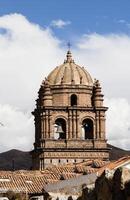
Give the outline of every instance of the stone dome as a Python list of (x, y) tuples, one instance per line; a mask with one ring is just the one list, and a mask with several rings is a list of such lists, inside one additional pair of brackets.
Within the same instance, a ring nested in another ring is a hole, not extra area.
[(67, 53), (66, 59), (62, 65), (58, 66), (48, 75), (47, 80), (48, 80), (50, 85), (62, 85), (60, 84), (67, 85), (82, 85), (93, 86), (93, 81), (90, 75), (84, 68), (85, 67), (80, 67), (79, 65), (75, 64), (74, 59), (73, 61), (71, 53), (69, 50)]

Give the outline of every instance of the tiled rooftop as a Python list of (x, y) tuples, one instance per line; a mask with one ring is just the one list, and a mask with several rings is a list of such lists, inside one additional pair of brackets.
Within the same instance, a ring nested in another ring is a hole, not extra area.
[(119, 159), (116, 161), (112, 161), (105, 165), (100, 168), (99, 167), (98, 173), (99, 175), (103, 173), (103, 172), (106, 168), (110, 170), (113, 170), (123, 166), (129, 163), (130, 163), (130, 156), (125, 156), (127, 157), (123, 157)]
[(42, 193), (43, 187), (44, 189), (45, 184), (53, 183), (62, 180), (64, 180), (76, 177), (85, 174), (89, 174), (97, 172), (100, 174), (105, 170), (105, 168), (113, 169), (121, 166), (125, 163), (130, 162), (130, 157), (124, 157), (114, 162), (108, 162), (100, 160), (88, 160), (84, 162), (78, 163), (69, 164), (49, 167), (43, 171), (37, 171), (39, 170), (33, 171), (24, 170), (14, 171), (0, 171), (0, 189), (3, 190), (7, 190), (22, 191), (30, 193)]

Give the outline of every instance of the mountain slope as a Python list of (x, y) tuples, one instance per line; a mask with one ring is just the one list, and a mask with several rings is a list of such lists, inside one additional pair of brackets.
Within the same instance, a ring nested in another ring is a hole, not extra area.
[[(32, 165), (32, 162), (30, 152), (26, 152), (13, 149), (11, 150), (6, 152), (0, 153), (0, 170), (14, 170), (12, 169), (19, 170), (24, 169), (28, 170), (31, 169)], [(130, 155), (130, 151), (127, 151), (111, 145), (109, 144), (108, 143), (108, 148), (110, 148), (110, 160), (116, 160), (120, 158), (121, 157), (125, 156)]]
[(11, 150), (6, 152), (0, 153), (0, 170), (11, 170), (16, 169), (14, 170), (26, 169), (30, 169), (32, 165), (31, 156), (29, 152), (20, 151), (18, 150), (13, 149)]
[(124, 156), (129, 156), (130, 155), (130, 151), (127, 151), (123, 149), (121, 149), (117, 147), (113, 146), (109, 144), (108, 145), (107, 144), (108, 148), (112, 149), (110, 151), (110, 160), (116, 160)]

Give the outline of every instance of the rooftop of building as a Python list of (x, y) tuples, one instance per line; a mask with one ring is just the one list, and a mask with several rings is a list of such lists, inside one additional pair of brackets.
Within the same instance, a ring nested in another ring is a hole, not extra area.
[(95, 173), (99, 175), (103, 173), (105, 169), (108, 169), (113, 170), (118, 168), (119, 167), (127, 165), (130, 161), (130, 156), (126, 157), (124, 157), (116, 161), (111, 162), (107, 161), (98, 160), (89, 160), (79, 163), (64, 164), (64, 165), (60, 164), (59, 166), (53, 166), (46, 169), (42, 171), (25, 170), (11, 171), (0, 171), (0, 190), (6, 191), (10, 190), (14, 191), (18, 191), (27, 192), (31, 194), (42, 193), (43, 189), (46, 184), (55, 183), (61, 180), (67, 180), (73, 178), (75, 178), (79, 176), (84, 175)]
[(72, 57), (72, 54), (70, 50), (69, 49), (66, 56), (66, 60), (65, 58), (64, 63), (59, 66), (58, 66), (48, 75), (47, 79), (50, 85), (82, 85), (93, 86), (93, 81), (91, 76), (87, 71), (85, 68), (80, 66), (75, 63)]

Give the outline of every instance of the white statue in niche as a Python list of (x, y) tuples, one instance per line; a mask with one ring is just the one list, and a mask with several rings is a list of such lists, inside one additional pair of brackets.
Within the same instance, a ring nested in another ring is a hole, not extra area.
[(83, 124), (81, 127), (81, 139), (83, 139), (84, 141), (85, 137), (85, 130)]
[(57, 131), (58, 127), (58, 125), (56, 124), (54, 124), (54, 139), (59, 139), (59, 135)]

